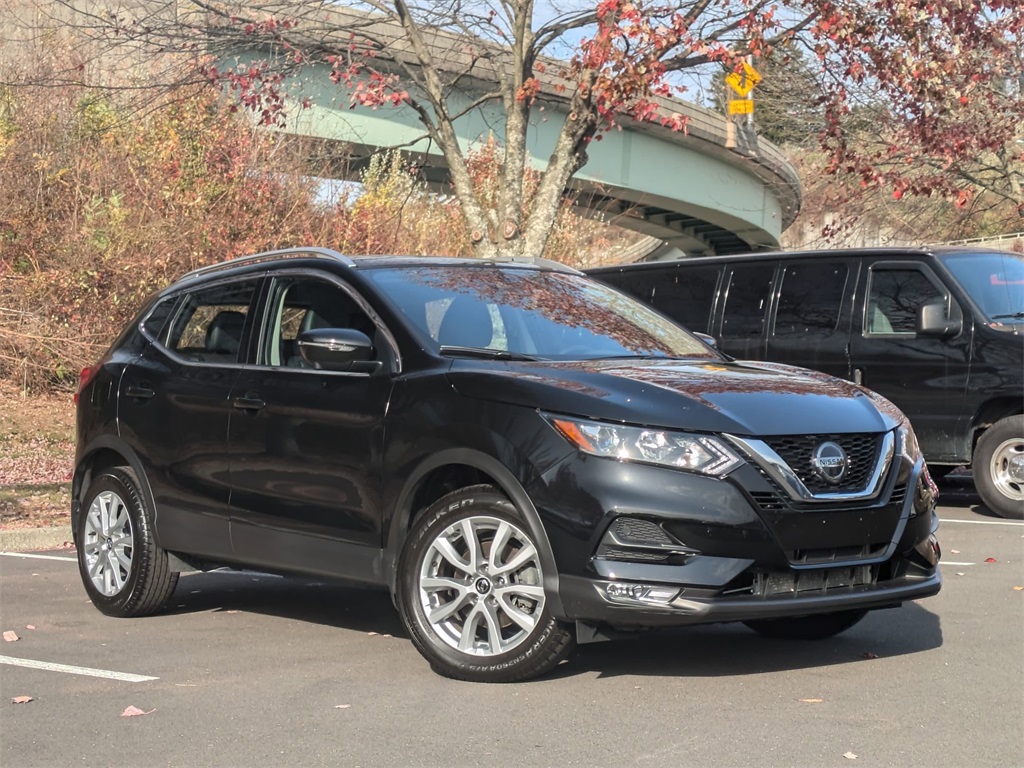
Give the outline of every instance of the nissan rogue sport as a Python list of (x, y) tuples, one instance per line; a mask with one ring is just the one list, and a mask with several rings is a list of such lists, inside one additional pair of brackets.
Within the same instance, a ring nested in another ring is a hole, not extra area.
[(738, 621), (772, 638), (825, 638), (851, 627), (869, 611), (936, 594), (940, 588), (934, 490), (911, 427), (890, 402), (851, 383), (781, 364), (735, 362), (646, 305), (568, 268), (549, 263), (392, 257), (353, 258), (311, 247), (247, 257), (191, 272), (149, 301), (100, 361), (80, 375), (72, 521), (84, 587), (99, 611), (121, 617), (151, 614), (166, 606), (182, 571), (230, 566), (339, 578), (389, 588), (414, 645), (440, 674), (469, 681), (517, 681), (545, 673), (567, 656), (574, 644), (637, 628)]

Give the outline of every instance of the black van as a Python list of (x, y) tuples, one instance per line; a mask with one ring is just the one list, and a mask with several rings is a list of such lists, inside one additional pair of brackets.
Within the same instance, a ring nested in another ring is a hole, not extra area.
[(859, 383), (887, 397), (910, 417), (933, 475), (940, 477), (959, 465), (973, 464), (976, 487), (989, 509), (1003, 517), (1024, 517), (1024, 254), (1002, 251), (945, 247), (941, 248), (897, 248), (766, 253), (713, 257), (695, 257), (673, 262), (639, 264), (591, 270), (593, 276), (643, 300), (690, 329), (714, 335), (722, 351), (737, 358), (781, 362), (815, 369)]

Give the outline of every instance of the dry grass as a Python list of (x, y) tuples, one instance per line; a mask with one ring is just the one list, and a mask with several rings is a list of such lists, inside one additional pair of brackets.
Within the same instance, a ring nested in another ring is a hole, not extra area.
[(0, 529), (70, 526), (70, 485), (73, 463), (74, 441), (74, 408), (70, 394), (26, 395), (7, 383), (0, 380)]

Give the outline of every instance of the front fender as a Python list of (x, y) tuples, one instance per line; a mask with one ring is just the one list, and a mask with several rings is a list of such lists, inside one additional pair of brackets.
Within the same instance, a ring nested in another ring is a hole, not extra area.
[(560, 619), (567, 618), (559, 597), (559, 580), (557, 567), (549, 540), (537, 509), (520, 482), (504, 464), (494, 457), (473, 449), (454, 448), (433, 454), (423, 460), (408, 477), (397, 499), (388, 529), (383, 557), (383, 563), (392, 597), (396, 596), (397, 564), (414, 512), (413, 499), (424, 478), (436, 469), (447, 466), (465, 466), (475, 469), (491, 478), (496, 486), (511, 500), (522, 518), (536, 544), (544, 575), (543, 580), (548, 603), (554, 616)]

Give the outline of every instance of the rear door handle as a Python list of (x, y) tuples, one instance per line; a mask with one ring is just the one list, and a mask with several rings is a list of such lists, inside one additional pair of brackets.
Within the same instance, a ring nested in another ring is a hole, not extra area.
[(258, 411), (264, 408), (266, 405), (265, 401), (257, 397), (247, 397), (236, 397), (233, 401), (233, 407), (241, 410)]
[(155, 396), (155, 390), (143, 384), (137, 385), (128, 385), (125, 391), (125, 393), (128, 397), (140, 399), (149, 399)]

